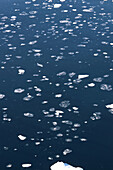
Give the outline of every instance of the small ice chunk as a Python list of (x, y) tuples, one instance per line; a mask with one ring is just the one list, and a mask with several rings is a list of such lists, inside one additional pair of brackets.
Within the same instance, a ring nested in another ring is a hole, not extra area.
[(0, 94), (0, 99), (2, 99), (6, 96), (4, 94)]
[(111, 109), (113, 109), (113, 104), (108, 104), (110, 105), (106, 105), (106, 108)]
[(55, 97), (58, 98), (62, 97), (62, 94), (56, 94)]
[(89, 77), (89, 75), (78, 75), (78, 79), (81, 79)]
[(37, 66), (42, 67), (43, 67), (43, 65), (39, 63), (37, 63)]
[(67, 108), (70, 104), (70, 102), (65, 100), (66, 101), (62, 101), (59, 105), (61, 106), (59, 107)]
[(15, 88), (14, 93), (21, 93), (25, 91), (24, 89), (20, 88), (16, 89)]
[(78, 110), (78, 107), (74, 107), (76, 106), (72, 107), (74, 111), (75, 109), (75, 111)]
[(32, 164), (28, 163), (24, 164), (22, 164), (23, 169), (24, 168), (28, 168), (31, 167)]
[(89, 83), (88, 86), (90, 87), (94, 87), (96, 85), (93, 83)]
[(67, 73), (63, 71), (59, 73), (58, 72), (57, 76), (65, 76), (66, 74)]
[(112, 86), (110, 85), (105, 84), (101, 84), (100, 89), (102, 90), (111, 91), (112, 90)]
[(49, 168), (52, 170), (69, 170), (67, 169), (74, 170), (83, 170), (83, 168), (78, 167), (74, 167), (66, 163), (60, 162), (58, 160), (58, 162), (54, 164)]
[(30, 117), (30, 118), (34, 116), (32, 113), (24, 113), (25, 118), (26, 117)]
[(26, 138), (26, 136), (20, 135), (18, 135), (18, 138), (21, 140), (25, 140)]
[(66, 155), (72, 152), (73, 151), (69, 149), (65, 149), (63, 152), (63, 155)]
[(24, 74), (25, 72), (25, 70), (23, 69), (19, 69), (18, 72), (18, 74)]
[(54, 4), (54, 8), (60, 8), (61, 6), (61, 4)]

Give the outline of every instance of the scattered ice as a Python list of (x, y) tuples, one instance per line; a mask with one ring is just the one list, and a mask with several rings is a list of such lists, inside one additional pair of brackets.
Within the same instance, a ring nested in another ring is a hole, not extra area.
[(23, 93), (25, 90), (21, 88), (17, 88), (19, 89), (15, 89), (14, 92), (15, 93)]
[(72, 152), (72, 150), (70, 149), (66, 149), (63, 151), (63, 155), (66, 155)]
[(53, 131), (57, 131), (60, 130), (60, 127), (58, 126), (54, 127), (49, 128)]
[(39, 63), (37, 63), (37, 66), (42, 67), (43, 67), (43, 65)]
[(78, 107), (74, 107), (76, 106), (72, 107), (74, 111), (75, 109), (75, 111), (78, 110)]
[(66, 163), (61, 162), (57, 161), (59, 162), (53, 164), (50, 168), (52, 170), (83, 170), (83, 168), (78, 167), (74, 167)]
[(24, 163), (26, 164), (22, 164), (23, 169), (24, 168), (28, 168), (32, 166), (32, 164), (28, 163)]
[(94, 87), (96, 85), (93, 83), (89, 83), (88, 86), (90, 87)]
[(78, 75), (78, 79), (81, 79), (89, 77), (89, 75)]
[(111, 109), (113, 109), (113, 104), (110, 104), (106, 105), (106, 108)]
[(112, 86), (110, 85), (105, 84), (101, 84), (100, 89), (102, 90), (111, 91), (112, 90)]
[(25, 70), (23, 69), (19, 69), (18, 72), (18, 74), (22, 74), (22, 76), (25, 72)]
[(55, 97), (58, 98), (62, 97), (62, 94), (56, 94)]
[(26, 139), (26, 136), (20, 135), (18, 135), (18, 138), (23, 141), (24, 140)]
[(58, 73), (57, 76), (65, 76), (66, 74), (67, 73), (63, 71), (63, 72)]
[(12, 167), (12, 164), (9, 164), (5, 167), (10, 168)]
[(61, 6), (61, 4), (54, 4), (54, 8), (60, 8)]
[(2, 99), (6, 96), (4, 94), (0, 94), (0, 99)]
[(59, 103), (60, 107), (67, 108), (70, 104), (70, 102), (66, 100), (64, 102), (63, 100), (60, 104)]
[(34, 98), (32, 97), (34, 96), (32, 96), (28, 93), (26, 97), (23, 98), (24, 101), (29, 101)]
[(34, 116), (32, 113), (24, 113), (25, 118), (26, 117), (30, 117), (30, 118)]

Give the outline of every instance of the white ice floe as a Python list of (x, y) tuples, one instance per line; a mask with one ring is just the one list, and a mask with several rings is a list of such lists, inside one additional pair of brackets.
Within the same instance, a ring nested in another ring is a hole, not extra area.
[(25, 118), (26, 117), (30, 117), (30, 118), (34, 116), (32, 113), (24, 113)]
[(54, 8), (60, 8), (61, 6), (61, 4), (54, 4)]
[(43, 65), (39, 63), (37, 63), (37, 66), (42, 67), (43, 67)]
[(26, 138), (26, 136), (20, 135), (18, 135), (18, 138), (21, 140), (25, 140)]
[(32, 164), (28, 163), (26, 164), (22, 164), (23, 169), (24, 168), (28, 168), (31, 167)]
[(15, 88), (14, 93), (21, 93), (25, 91), (24, 89), (20, 88), (16, 89)]
[(0, 99), (2, 99), (6, 96), (4, 94), (0, 94)]
[(81, 79), (89, 77), (89, 75), (78, 75), (78, 79)]
[(58, 98), (62, 97), (62, 94), (56, 94), (55, 97)]
[(83, 170), (83, 168), (78, 167), (74, 167), (66, 163), (60, 162), (58, 160), (58, 162), (54, 164), (49, 168), (52, 170), (69, 170), (67, 169), (74, 170)]
[(90, 87), (94, 87), (96, 85), (93, 83), (89, 83), (88, 86)]
[(18, 72), (18, 74), (24, 74), (25, 72), (25, 70), (23, 69), (19, 69)]
[(59, 1), (64, 2), (66, 0), (61, 0)]
[(72, 107), (74, 111), (75, 110), (78, 110), (78, 107), (74, 107), (76, 106)]
[(113, 104), (110, 104), (106, 105), (106, 108), (111, 109), (113, 109)]

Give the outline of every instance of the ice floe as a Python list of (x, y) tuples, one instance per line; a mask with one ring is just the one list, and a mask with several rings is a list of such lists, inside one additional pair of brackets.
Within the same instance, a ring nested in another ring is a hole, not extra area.
[(24, 140), (26, 139), (26, 136), (20, 135), (18, 135), (18, 138), (23, 141)]
[(67, 169), (72, 170), (83, 170), (83, 168), (78, 167), (74, 167), (66, 163), (58, 161), (58, 162), (54, 164), (49, 168), (52, 170), (69, 170)]

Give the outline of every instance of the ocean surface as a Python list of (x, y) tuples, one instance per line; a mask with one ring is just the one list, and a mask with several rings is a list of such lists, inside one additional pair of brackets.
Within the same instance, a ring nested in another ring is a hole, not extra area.
[(9, 169), (16, 170), (28, 169), (35, 170), (50, 170), (50, 166), (58, 161), (62, 161), (76, 167), (81, 167), (85, 170), (113, 170), (113, 4), (112, 0), (34, 0), (0, 0), (0, 170), (5, 170)]

